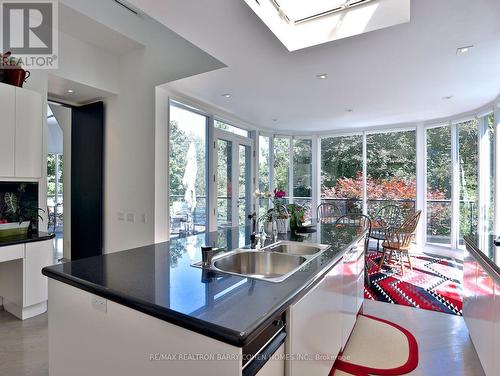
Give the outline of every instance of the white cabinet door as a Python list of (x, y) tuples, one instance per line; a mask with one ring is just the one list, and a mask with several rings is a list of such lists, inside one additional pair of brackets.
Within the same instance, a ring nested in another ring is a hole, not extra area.
[(472, 329), (471, 336), (474, 345), (486, 375), (494, 375), (494, 358), (499, 355), (494, 353), (494, 345), (495, 341), (494, 336), (495, 317), (494, 302), (494, 282), (492, 277), (485, 271), (481, 265), (479, 265), (477, 277), (476, 298), (474, 304), (474, 325)]
[(15, 87), (0, 83), (0, 152), (0, 177), (14, 177), (15, 173), (15, 168), (14, 159), (15, 151), (14, 147), (15, 143)]
[(40, 94), (36, 92), (20, 88), (16, 88), (16, 106), (15, 104), (16, 120), (15, 149), (15, 176), (22, 178), (40, 178), (42, 174), (42, 139), (43, 135), (42, 128), (42, 99)]
[(285, 371), (285, 367), (284, 356), (285, 352), (284, 348), (285, 346), (283, 343), (276, 351), (271, 359), (267, 361), (267, 362), (259, 371), (255, 376), (284, 376)]
[(358, 289), (358, 267), (357, 248), (354, 246), (346, 253), (343, 260), (342, 277), (342, 287), (343, 291), (342, 296), (342, 307), (341, 311), (342, 323), (342, 349), (345, 345), (355, 324), (356, 320), (358, 297), (357, 291)]
[(493, 350), (494, 358), (494, 363), (493, 368), (499, 370), (500, 368), (500, 356), (497, 355), (500, 354), (500, 284), (497, 283), (495, 286), (494, 309), (495, 320), (494, 325), (494, 346)]
[(356, 293), (357, 297), (356, 314), (359, 312), (364, 300), (364, 295), (365, 273), (365, 239), (363, 239), (356, 245), (357, 269), (357, 286)]
[(24, 272), (25, 276), (24, 307), (47, 301), (48, 297), (47, 290), (47, 277), (42, 275), (41, 270), (44, 267), (52, 264), (52, 240), (49, 241), (26, 243), (25, 255)]
[(301, 376), (305, 375), (312, 376), (319, 375), (323, 376), (328, 374), (340, 350), (341, 344), (341, 327), (340, 310), (342, 302), (342, 262), (339, 262), (326, 276), (326, 277), (296, 303), (290, 307), (288, 322), (289, 327), (287, 341), (287, 354), (291, 355), (288, 369), (291, 376)]

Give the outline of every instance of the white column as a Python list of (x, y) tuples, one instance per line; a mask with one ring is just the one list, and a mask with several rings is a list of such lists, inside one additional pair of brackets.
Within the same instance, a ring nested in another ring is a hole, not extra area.
[(290, 142), (289, 143), (289, 182), (288, 186), (289, 186), (288, 190), (289, 190), (288, 194), (290, 198), (289, 199), (289, 203), (294, 203), (294, 191), (293, 186), (294, 168), (293, 157), (294, 141), (294, 137), (289, 137)]
[(417, 229), (416, 242), (419, 250), (422, 252), (426, 242), (426, 225), (427, 221), (426, 200), (427, 185), (426, 176), (426, 131), (424, 126), (421, 124), (416, 127), (416, 210), (422, 210), (422, 213), (420, 223)]
[(483, 235), (488, 232), (488, 208), (490, 200), (490, 174), (490, 142), (487, 122), (483, 116), (482, 118), (478, 119), (479, 124), (478, 133), (479, 170), (478, 177), (479, 181), (478, 188), (478, 233), (480, 236), (480, 249), (486, 249), (487, 246), (486, 239)]
[(451, 135), (452, 167), (452, 207), (451, 230), (451, 248), (457, 250), (459, 242), (458, 236), (459, 237), (460, 209), (460, 205), (459, 201), (460, 197), (460, 178), (458, 144), (458, 128), (457, 124), (451, 124)]
[[(494, 139), (495, 157), (494, 164), (495, 162), (494, 179), (493, 183), (494, 185), (494, 226), (493, 231), (496, 236), (500, 236), (500, 103), (495, 106), (494, 115), (495, 118), (494, 123), (495, 124), (494, 131)], [(500, 247), (496, 247), (496, 260), (500, 259)]]
[(362, 168), (363, 174), (362, 185), (363, 183), (362, 192), (363, 190), (362, 197), (362, 206), (363, 214), (367, 215), (368, 213), (367, 196), (367, 145), (366, 132), (363, 132), (363, 148), (362, 155), (363, 153), (362, 162)]
[(317, 208), (321, 201), (321, 143), (319, 137), (315, 136), (312, 140), (312, 158), (313, 156), (312, 165), (312, 195), (311, 214), (313, 218), (316, 217)]
[(208, 211), (209, 215), (207, 217), (208, 223), (207, 225), (209, 233), (217, 230), (217, 216), (216, 212), (217, 204), (216, 173), (217, 169), (217, 152), (216, 139), (214, 129), (214, 119), (211, 115), (208, 119), (208, 129), (207, 134), (208, 144), (207, 148), (208, 172), (207, 186), (208, 204)]

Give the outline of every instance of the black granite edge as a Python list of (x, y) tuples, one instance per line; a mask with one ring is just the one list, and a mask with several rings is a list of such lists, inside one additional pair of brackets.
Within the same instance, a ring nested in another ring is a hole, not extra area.
[(48, 277), (110, 300), (149, 315), (184, 328), (237, 347), (243, 347), (257, 337), (273, 320), (275, 316), (284, 312), (293, 302), (298, 300), (320, 281), (323, 276), (337, 264), (351, 247), (364, 237), (366, 233), (364, 233), (359, 236), (355, 237), (353, 241), (328, 262), (314, 277), (307, 281), (304, 285), (299, 287), (295, 293), (291, 295), (264, 318), (259, 318), (254, 326), (249, 328), (243, 332), (239, 332), (165, 308), (138, 299), (132, 298), (120, 293), (72, 276), (65, 273), (55, 271), (48, 267), (42, 269), (42, 274)]
[(464, 235), (464, 240), (467, 246), (467, 249), (481, 265), (485, 270), (488, 274), (490, 276), (496, 281), (496, 283), (500, 284), (500, 267), (495, 263), (480, 250), (476, 244), (475, 240), (472, 239)]
[(237, 347), (243, 347), (247, 342), (240, 332), (234, 331), (230, 329), (214, 324), (162, 307), (137, 299), (131, 298), (115, 291), (110, 290), (84, 280), (53, 271), (50, 267), (42, 268), (42, 274), (53, 279), (99, 296), (151, 316), (195, 332)]
[(53, 239), (55, 236), (55, 234), (43, 233), (39, 232), (37, 236), (31, 236), (27, 235), (26, 237), (12, 237), (0, 238), (0, 247), (29, 243), (31, 243), (49, 240)]

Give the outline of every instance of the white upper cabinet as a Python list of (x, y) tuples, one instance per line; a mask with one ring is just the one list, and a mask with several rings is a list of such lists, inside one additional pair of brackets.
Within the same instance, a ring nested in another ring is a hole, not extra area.
[(0, 153), (0, 177), (14, 177), (15, 171), (14, 155), (15, 151), (15, 87), (8, 85), (0, 84)]
[(26, 178), (40, 178), (42, 175), (42, 139), (43, 135), (42, 128), (42, 99), (39, 93), (24, 89), (16, 88), (16, 102), (15, 109), (16, 123), (15, 146), (15, 177)]

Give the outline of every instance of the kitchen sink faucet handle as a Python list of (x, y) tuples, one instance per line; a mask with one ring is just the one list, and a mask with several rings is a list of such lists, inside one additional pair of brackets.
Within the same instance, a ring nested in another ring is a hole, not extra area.
[(203, 246), (202, 248), (201, 246), (202, 259), (202, 263), (203, 267), (209, 267), (212, 265), (212, 261), (213, 257), (214, 256), (218, 253), (224, 251), (224, 248), (214, 248), (210, 246)]

